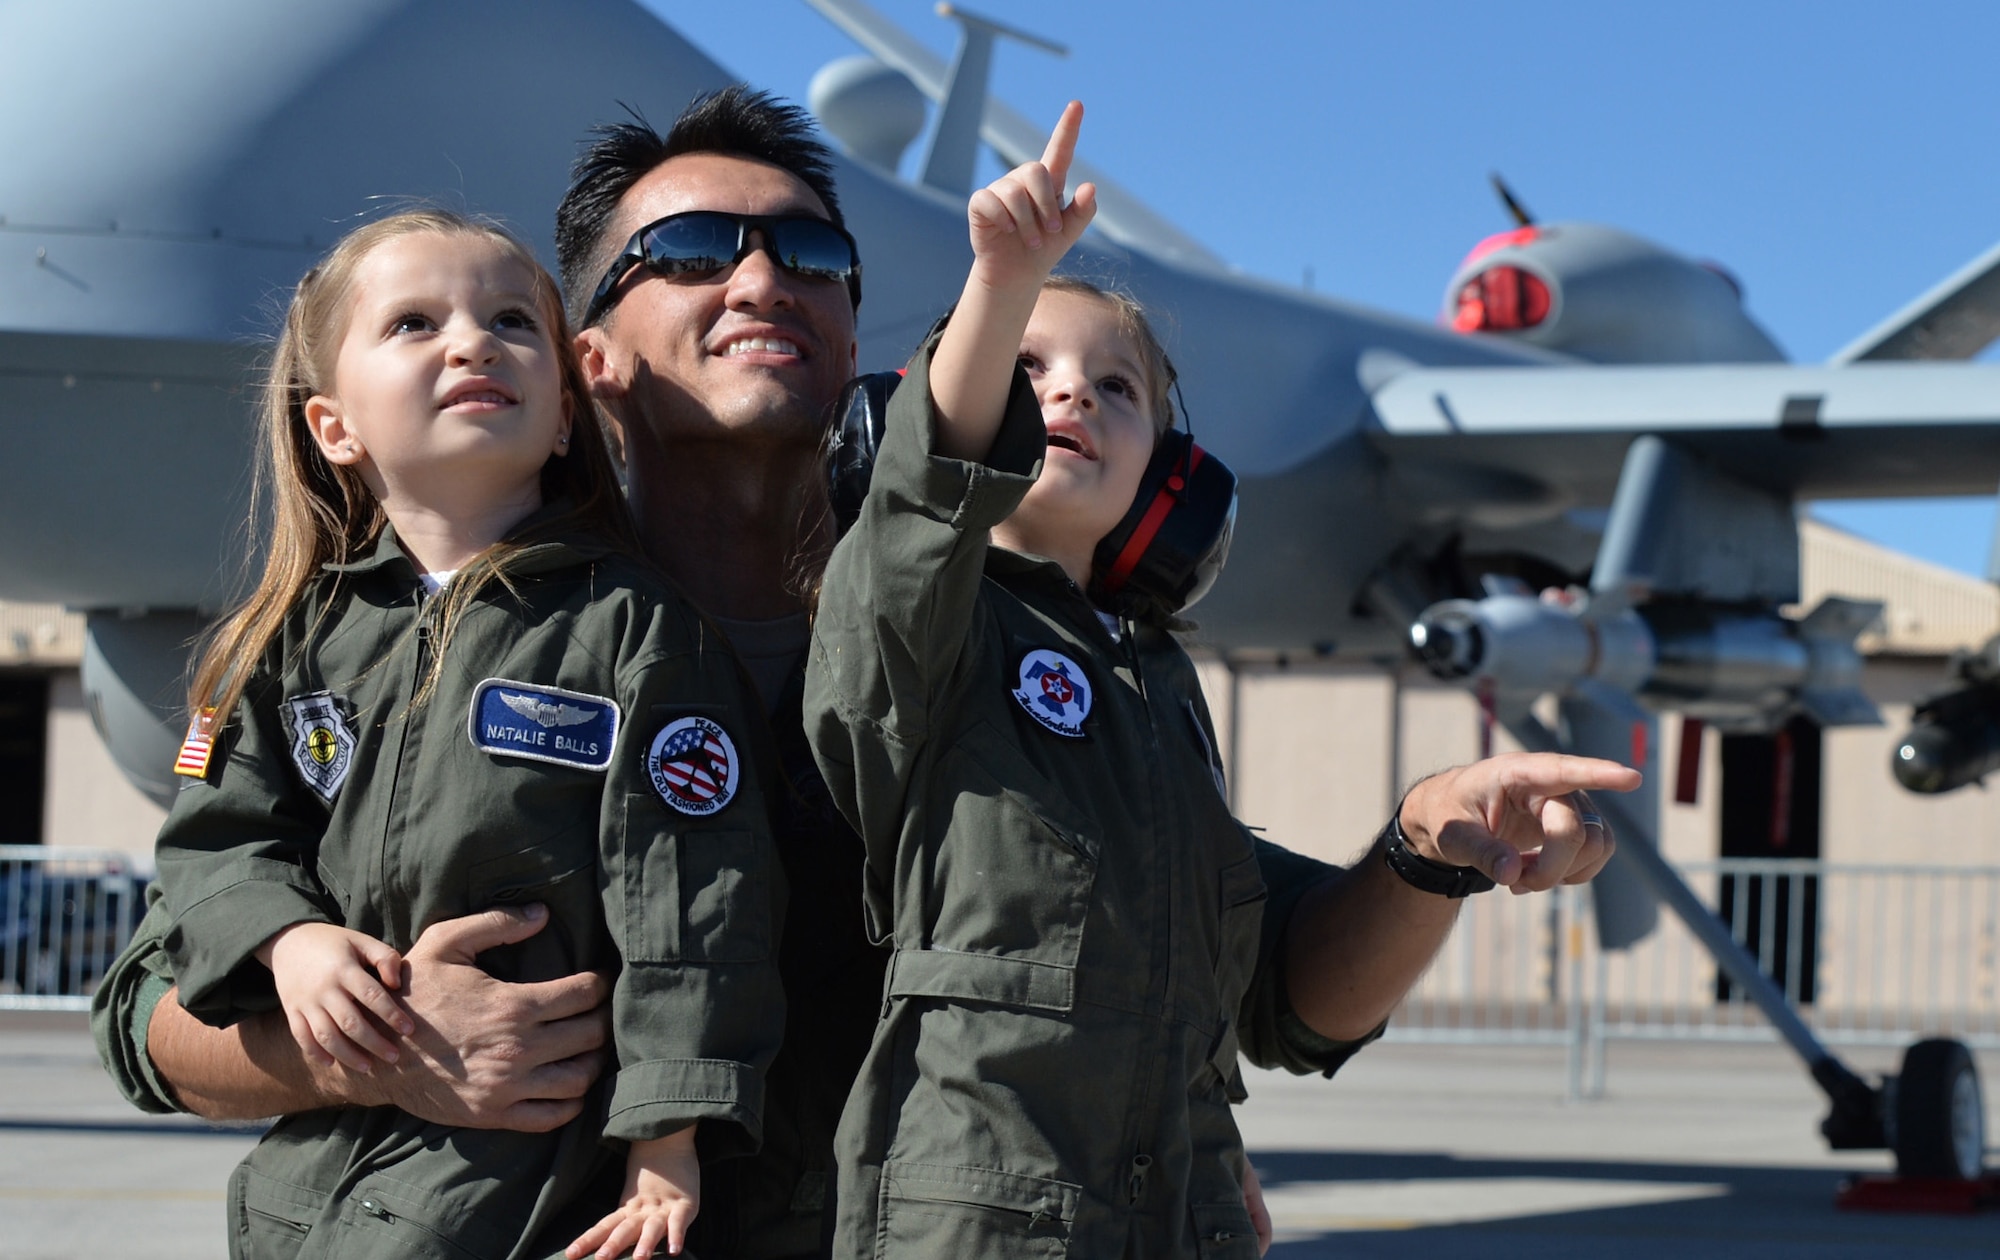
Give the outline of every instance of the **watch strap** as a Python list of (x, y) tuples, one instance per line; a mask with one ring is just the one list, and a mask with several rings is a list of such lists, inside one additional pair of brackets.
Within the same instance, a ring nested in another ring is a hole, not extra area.
[(1427, 858), (1414, 851), (1400, 824), (1400, 805), (1385, 831), (1384, 862), (1404, 881), (1419, 890), (1453, 899), (1458, 899), (1494, 888), (1495, 882), (1477, 867), (1450, 865)]

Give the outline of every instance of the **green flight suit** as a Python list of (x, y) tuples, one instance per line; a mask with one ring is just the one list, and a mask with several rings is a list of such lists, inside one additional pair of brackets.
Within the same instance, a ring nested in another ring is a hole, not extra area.
[(936, 456), (925, 352), (896, 392), (863, 514), (829, 561), (809, 662), (805, 724), (827, 782), (868, 846), (864, 905), (873, 933), (894, 943), (881, 1020), (837, 1137), (837, 1256), (906, 1258), (1256, 1256), (1241, 1187), (1243, 1152), (1230, 1105), (1243, 1097), (1236, 1056), (1247, 1023), (1272, 1062), (1329, 1069), (1354, 1048), (1288, 1035), (1274, 967), (1248, 1001), (1266, 895), (1260, 860), (1284, 871), (1296, 857), (1264, 852), (1227, 809), (1213, 731), (1191, 661), (1165, 629), (1124, 622), (1115, 635), (1056, 563), (988, 547), (988, 530), (1011, 513), (1031, 484), (1046, 442), (1039, 407), (1018, 371), (1001, 431), (984, 465)]
[[(784, 1046), (766, 1076), (764, 1147), (752, 1158), (715, 1161), (704, 1168), (704, 1206), (695, 1228), (701, 1260), (758, 1260), (819, 1251), (821, 1205), (833, 1159), (834, 1124), (866, 1052), (887, 954), (866, 944), (859, 898), (843, 891), (861, 887), (861, 845), (831, 802), (803, 742), (796, 678), (772, 719), (791, 791), (773, 813), (778, 848), (792, 887), (833, 890), (830, 895), (790, 899), (781, 956), (788, 1006)], [(1337, 1042), (1318, 1037), (1291, 1012), (1284, 985), (1284, 926), (1297, 899), (1336, 870), (1318, 861), (1260, 841), (1257, 852), (1264, 880), (1270, 889), (1258, 965), (1240, 1023), (1245, 1056), (1262, 1065), (1329, 1075), (1366, 1041)], [(168, 924), (163, 908), (153, 905), (93, 996), (92, 1025), (99, 1054), (113, 1083), (135, 1107), (155, 1115), (183, 1110), (170, 1083), (157, 1072), (146, 1046), (154, 1009), (174, 985), (173, 968), (161, 942)], [(587, 1224), (610, 1207), (622, 1177), (612, 1168), (588, 1208), (542, 1232), (551, 1253), (570, 1240), (562, 1229)]]
[(499, 904), (545, 903), (551, 922), (531, 939), (480, 957), (498, 978), (530, 982), (602, 967), (617, 973), (611, 1003), (616, 1061), (584, 1115), (548, 1135), (430, 1125), (392, 1107), (326, 1109), (283, 1117), (231, 1178), (230, 1243), (236, 1257), (509, 1257), (545, 1254), (543, 1232), (609, 1158), (622, 1170), (624, 1141), (659, 1137), (697, 1122), (705, 1158), (754, 1152), (761, 1137), (764, 1071), (779, 1042), (783, 1009), (775, 962), (785, 893), (771, 845), (763, 767), (771, 750), (747, 681), (720, 635), (666, 584), (588, 539), (534, 542), (511, 570), (514, 595), (494, 583), (465, 611), (445, 649), (445, 669), (424, 708), (410, 706), (431, 655), (435, 609), (389, 532), (372, 557), (318, 579), (252, 681), (207, 776), (182, 790), (159, 839), (160, 874), (171, 919), (162, 939), (186, 1009), (217, 1025), (276, 1005), (271, 977), (252, 952), (279, 927), (303, 921), (339, 922), (406, 950), (427, 924)]

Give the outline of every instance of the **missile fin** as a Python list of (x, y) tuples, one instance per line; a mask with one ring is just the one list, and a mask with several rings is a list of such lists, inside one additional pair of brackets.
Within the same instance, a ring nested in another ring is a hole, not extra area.
[(1801, 637), (1830, 639), (1850, 643), (1858, 636), (1879, 624), (1884, 606), (1881, 601), (1856, 600), (1838, 596), (1827, 596), (1800, 624)]

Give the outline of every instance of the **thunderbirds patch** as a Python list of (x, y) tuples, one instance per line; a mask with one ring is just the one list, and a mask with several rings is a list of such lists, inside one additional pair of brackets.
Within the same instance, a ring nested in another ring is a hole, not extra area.
[(688, 816), (705, 816), (720, 811), (734, 799), (741, 775), (736, 746), (721, 725), (704, 717), (689, 715), (670, 721), (652, 740), (646, 759), (646, 771), (657, 792), (669, 807)]
[(611, 698), (494, 678), (483, 681), (476, 687), (469, 707), (468, 728), (473, 745), (492, 754), (535, 760), (592, 771), (603, 771), (611, 764), (620, 718), (619, 708)]
[(216, 710), (212, 707), (203, 707), (193, 717), (177, 756), (174, 768), (174, 774), (199, 779), (205, 778), (212, 758)]
[(1068, 737), (1081, 737), (1083, 724), (1092, 707), (1093, 690), (1082, 668), (1065, 655), (1049, 649), (1035, 649), (1024, 656), (1019, 667), (1019, 686), (1011, 694), (1028, 714), (1049, 730)]
[(330, 691), (286, 699), (285, 703), (292, 726), (292, 759), (307, 786), (329, 804), (333, 802), (351, 769), (358, 740), (340, 698)]

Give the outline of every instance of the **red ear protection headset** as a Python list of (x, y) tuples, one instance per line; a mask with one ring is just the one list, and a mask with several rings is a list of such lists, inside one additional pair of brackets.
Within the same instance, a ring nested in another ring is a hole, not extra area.
[(1089, 596), (1104, 610), (1144, 621), (1163, 622), (1195, 603), (1210, 590), (1227, 556), (1236, 515), (1237, 478), (1221, 461), (1204, 451), (1186, 431), (1170, 430), (1160, 435), (1130, 510), (1095, 548)]
[[(1198, 446), (1187, 432), (1170, 429), (1159, 437), (1130, 510), (1099, 544), (1094, 555), (1089, 599), (1107, 612), (1157, 623), (1171, 618), (1207, 594), (1226, 560), (1236, 514), (1237, 477), (1218, 459)], [(836, 404), (827, 443), (827, 471), (831, 504), (842, 533), (854, 523), (865, 500), (886, 419), (887, 402), (904, 375), (900, 371), (864, 375), (848, 382)]]

